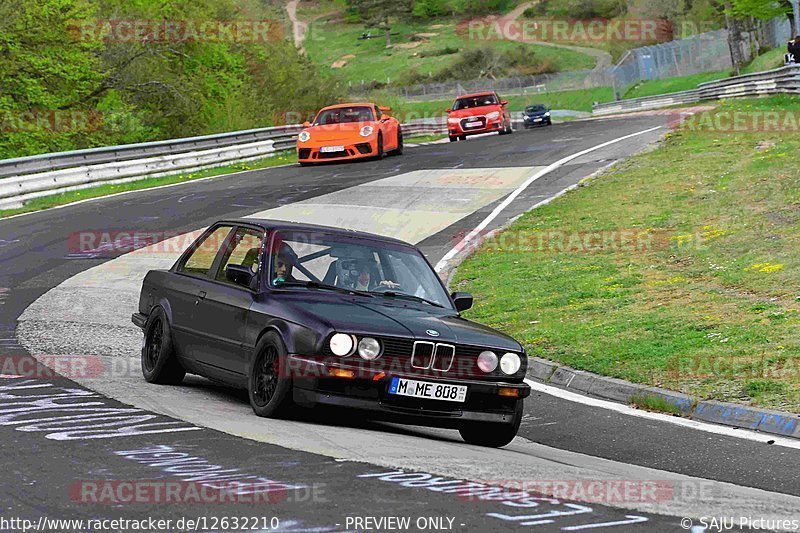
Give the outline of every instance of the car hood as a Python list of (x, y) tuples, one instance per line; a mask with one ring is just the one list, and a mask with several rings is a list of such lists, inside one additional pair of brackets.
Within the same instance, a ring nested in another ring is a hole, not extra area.
[(313, 126), (305, 129), (311, 134), (310, 142), (322, 142), (343, 141), (352, 142), (359, 139), (367, 142), (367, 138), (360, 137), (360, 130), (365, 126), (371, 126), (377, 130), (376, 123), (372, 122), (359, 122), (357, 123), (350, 123), (331, 125), (325, 125)]
[(498, 105), (493, 106), (486, 106), (474, 108), (453, 111), (448, 114), (448, 118), (464, 118), (472, 116), (483, 116), (488, 114), (492, 112), (502, 112), (502, 106)]
[(524, 112), (524, 115), (530, 117), (537, 117), (544, 116), (544, 115), (549, 112), (545, 110), (546, 111), (539, 111), (527, 112), (529, 111)]
[(512, 338), (493, 329), (461, 318), (455, 311), (450, 311), (412, 302), (393, 300), (378, 297), (372, 300), (358, 298), (344, 302), (327, 301), (305, 302), (301, 306), (305, 313), (312, 313), (320, 320), (328, 324), (334, 331), (359, 335), (387, 336), (485, 347), (508, 351), (521, 351), (521, 345)]

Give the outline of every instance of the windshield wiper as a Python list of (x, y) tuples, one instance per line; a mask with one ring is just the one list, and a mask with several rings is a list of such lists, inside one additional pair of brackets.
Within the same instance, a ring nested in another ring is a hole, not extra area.
[(375, 296), (367, 292), (359, 291), (313, 281), (288, 281), (275, 286), (278, 287), (304, 287), (318, 289), (329, 290), (346, 294), (351, 294), (369, 297), (371, 298)]
[(444, 306), (436, 302), (431, 301), (424, 298), (402, 292), (390, 291), (383, 292), (377, 293), (385, 296), (409, 299), (420, 302), (429, 304), (430, 305), (441, 308), (444, 308)]

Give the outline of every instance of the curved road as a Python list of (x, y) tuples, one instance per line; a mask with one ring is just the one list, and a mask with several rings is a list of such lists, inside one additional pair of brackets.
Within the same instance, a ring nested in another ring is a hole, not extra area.
[[(792, 475), (798, 458), (796, 448), (769, 445), (618, 413), (536, 392), (528, 403), (519, 438), (504, 450), (488, 450), (464, 445), (454, 432), (354, 421), (341, 412), (305, 413), (298, 420), (274, 421), (255, 418), (242, 394), (193, 377), (182, 388), (145, 385), (136, 368), (136, 344), (142, 336), (125, 322), (130, 313), (126, 299), (141, 280), (130, 274), (169, 258), (126, 255), (116, 249), (88, 255), (76, 252), (76, 238), (99, 231), (153, 232), (160, 239), (197, 230), (222, 217), (237, 217), (265, 211), (275, 214), (317, 213), (327, 205), (345, 225), (360, 223), (347, 212), (383, 208), (401, 199), (420, 212), (446, 212), (435, 224), (415, 224), (398, 214), (372, 220), (377, 232), (407, 232), (436, 263), (464, 233), (473, 229), (531, 174), (567, 156), (620, 137), (664, 125), (664, 116), (577, 122), (506, 136), (414, 148), (402, 157), (375, 162), (309, 168), (285, 167), (243, 173), (160, 189), (137, 192), (0, 221), (0, 343), (4, 355), (0, 381), (0, 432), (14, 460), (8, 459), (2, 485), (8, 501), (3, 517), (64, 518), (276, 516), (285, 531), (393, 530), (388, 523), (356, 522), (358, 518), (411, 517), (411, 530), (429, 529), (434, 522), (415, 524), (417, 518), (436, 518), (451, 530), (472, 531), (537, 528), (570, 531), (595, 528), (679, 530), (681, 517), (720, 516), (786, 517), (800, 508), (800, 482)], [(209, 473), (245, 483), (261, 483), (261, 493), (271, 495), (267, 505), (167, 502), (164, 495), (150, 495), (134, 503), (98, 498), (97, 485), (156, 479), (206, 483)], [(655, 140), (663, 129), (617, 143), (574, 160), (530, 184), (487, 228), (491, 229)], [(41, 366), (31, 375), (30, 352), (60, 371), (56, 375)], [(431, 187), (414, 199), (406, 193), (424, 182)], [(456, 188), (435, 196), (443, 182)], [(468, 208), (453, 207), (463, 196)], [(552, 497), (535, 497), (537, 487)], [(490, 186), (475, 177), (491, 176)]]

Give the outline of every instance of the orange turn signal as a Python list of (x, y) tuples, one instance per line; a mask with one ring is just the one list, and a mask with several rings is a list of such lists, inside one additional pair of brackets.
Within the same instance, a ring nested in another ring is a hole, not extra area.
[(519, 397), (520, 393), (519, 389), (515, 388), (500, 387), (499, 391), (499, 395), (501, 396), (510, 397)]
[(341, 369), (337, 368), (333, 368), (329, 370), (330, 375), (334, 377), (351, 379), (355, 378), (355, 372), (351, 370)]
[(386, 374), (384, 372), (380, 372), (373, 377), (373, 381), (379, 381), (385, 377), (386, 377)]

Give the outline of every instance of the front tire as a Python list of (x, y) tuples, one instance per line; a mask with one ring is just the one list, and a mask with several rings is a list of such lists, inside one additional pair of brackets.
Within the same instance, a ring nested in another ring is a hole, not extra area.
[(143, 376), (147, 382), (156, 384), (171, 385), (178, 385), (183, 381), (186, 372), (178, 360), (174, 352), (169, 322), (165, 312), (162, 307), (157, 307), (150, 313), (145, 329), (145, 341), (141, 355), (141, 364)]
[(377, 140), (377, 152), (376, 159), (380, 160), (384, 158), (386, 154), (385, 154), (382, 134), (379, 134)]
[(392, 155), (398, 156), (403, 154), (404, 148), (404, 139), (402, 131), (399, 127), (398, 129), (397, 140), (397, 148), (394, 150)]
[(458, 142), (459, 138), (458, 136), (449, 136), (449, 139), (451, 143), (454, 142)]
[(255, 414), (261, 417), (277, 418), (288, 414), (294, 405), (291, 397), (292, 389), (292, 382), (288, 362), (288, 353), (280, 336), (274, 332), (269, 332), (262, 337), (256, 347), (255, 356), (250, 366), (247, 379), (249, 400)]
[(517, 434), (521, 423), (523, 412), (523, 400), (518, 400), (513, 421), (511, 423), (503, 424), (483, 423), (485, 424), (468, 424), (459, 429), (459, 432), (466, 443), (479, 446), (495, 448), (499, 448), (511, 443)]

